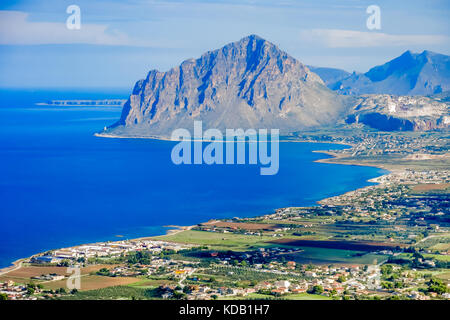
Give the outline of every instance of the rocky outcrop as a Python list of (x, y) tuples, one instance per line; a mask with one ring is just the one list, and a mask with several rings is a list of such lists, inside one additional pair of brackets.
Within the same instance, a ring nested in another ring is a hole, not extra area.
[(357, 99), (352, 112), (347, 116), (346, 123), (362, 123), (376, 129), (384, 131), (425, 131), (437, 129), (448, 129), (450, 124), (449, 108), (449, 104), (441, 101), (437, 98), (425, 97), (397, 96), (389, 95), (363, 95)]
[(106, 135), (133, 136), (169, 136), (174, 129), (181, 128), (192, 129), (194, 120), (202, 120), (204, 128), (216, 128), (220, 129), (231, 128), (279, 128), (281, 135), (304, 129), (334, 124), (346, 115), (349, 107), (348, 98), (339, 95), (327, 88), (319, 77), (300, 62), (278, 48), (273, 44), (255, 35), (251, 35), (217, 50), (205, 53), (200, 58), (186, 60), (181, 65), (166, 72), (150, 71), (145, 79), (138, 81), (124, 107), (120, 120), (102, 133)]

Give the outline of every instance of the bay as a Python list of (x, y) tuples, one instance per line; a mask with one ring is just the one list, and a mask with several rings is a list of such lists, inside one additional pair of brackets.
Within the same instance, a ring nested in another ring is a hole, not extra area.
[(313, 161), (330, 156), (312, 152), (317, 150), (346, 148), (342, 145), (305, 143), (280, 143), (280, 166), (278, 175), (261, 177), (259, 165), (174, 165), (169, 155), (176, 142), (145, 139), (114, 139), (96, 137), (92, 134), (117, 120), (122, 110), (118, 107), (68, 107), (36, 106), (35, 102), (42, 102), (52, 99), (87, 99), (126, 98), (126, 90), (103, 89), (91, 90), (12, 90), (1, 89), (0, 96), (0, 267), (8, 266), (14, 260), (51, 249), (98, 241), (115, 240), (162, 234), (166, 231), (165, 225), (192, 225), (214, 218), (224, 218), (253, 216), (270, 213), (280, 207), (314, 205), (318, 200), (369, 185), (368, 179), (384, 174), (384, 170), (368, 167), (318, 163)]

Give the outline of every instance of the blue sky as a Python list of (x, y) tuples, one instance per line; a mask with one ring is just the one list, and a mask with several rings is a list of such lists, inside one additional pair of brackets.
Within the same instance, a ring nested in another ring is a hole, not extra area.
[[(51, 0), (13, 1), (3, 0), (0, 4), (0, 87), (112, 87), (131, 88), (138, 79), (143, 78), (150, 69), (167, 70), (186, 59), (199, 56), (206, 51), (215, 49), (250, 34), (256, 34), (274, 43), (304, 63), (319, 66), (333, 67), (364, 72), (375, 65), (381, 64), (408, 50), (420, 52), (425, 49), (450, 55), (450, 0), (377, 1), (335, 0), (315, 1), (199, 0), (195, 1), (145, 0), (99, 0)], [(66, 26), (66, 8), (73, 3), (81, 8), (81, 30), (68, 30)], [(368, 30), (366, 26), (367, 15), (366, 8), (374, 4), (381, 8), (381, 30)]]

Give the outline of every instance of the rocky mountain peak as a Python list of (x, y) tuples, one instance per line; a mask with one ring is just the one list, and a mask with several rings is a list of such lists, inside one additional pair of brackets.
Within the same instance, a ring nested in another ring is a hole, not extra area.
[(344, 99), (327, 88), (319, 77), (300, 62), (270, 42), (256, 35), (250, 35), (216, 50), (206, 52), (197, 59), (189, 59), (166, 72), (150, 71), (146, 78), (137, 82), (123, 110), (120, 121), (109, 128), (108, 132), (123, 135), (146, 135), (167, 136), (176, 128), (191, 128), (193, 120), (201, 120), (209, 127), (220, 128), (278, 128), (283, 133), (289, 133), (305, 127), (312, 127), (335, 122), (345, 107)]

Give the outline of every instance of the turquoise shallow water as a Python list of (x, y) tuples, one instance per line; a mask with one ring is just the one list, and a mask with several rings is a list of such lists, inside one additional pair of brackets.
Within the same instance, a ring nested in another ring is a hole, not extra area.
[(278, 174), (273, 176), (260, 176), (258, 165), (174, 165), (169, 157), (175, 142), (140, 139), (113, 139), (94, 137), (93, 133), (114, 122), (120, 115), (121, 108), (88, 108), (82, 107), (66, 108), (35, 106), (34, 103), (50, 99), (99, 98), (126, 98), (126, 92), (106, 91), (101, 92), (59, 91), (0, 91), (0, 218), (2, 222), (0, 236), (0, 266), (6, 266), (16, 259), (49, 249), (95, 241), (117, 240), (117, 234), (129, 238), (165, 233), (165, 225), (189, 225), (215, 218), (251, 216), (273, 212), (276, 208), (288, 206), (314, 205), (317, 200), (368, 185), (367, 180), (385, 172), (378, 168), (317, 163), (312, 161), (329, 156), (311, 151), (346, 147), (339, 145), (303, 143), (280, 143), (280, 166)]

